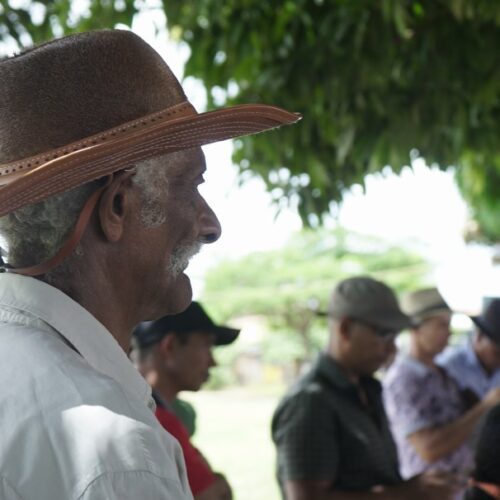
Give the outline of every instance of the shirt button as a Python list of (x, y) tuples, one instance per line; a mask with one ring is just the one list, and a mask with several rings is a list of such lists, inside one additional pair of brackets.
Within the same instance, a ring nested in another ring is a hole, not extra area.
[(149, 409), (153, 412), (157, 411), (156, 410), (156, 404), (153, 398), (151, 397), (149, 400), (147, 405)]

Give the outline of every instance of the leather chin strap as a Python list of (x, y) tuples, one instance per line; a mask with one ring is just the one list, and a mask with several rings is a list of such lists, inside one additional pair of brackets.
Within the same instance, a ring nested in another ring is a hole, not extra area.
[(488, 483), (474, 480), (475, 479), (470, 479), (468, 483), (468, 487), (474, 487), (479, 489), (496, 499), (500, 500), (500, 485), (492, 483)]
[(102, 194), (111, 183), (114, 177), (114, 174), (108, 176), (105, 184), (92, 193), (86, 202), (81, 212), (72, 232), (66, 241), (56, 254), (48, 260), (39, 264), (33, 266), (18, 268), (10, 267), (4, 263), (4, 268), (5, 272), (19, 274), (27, 276), (38, 276), (46, 273), (52, 270), (62, 263), (62, 261), (74, 251), (79, 243), (86, 229), (91, 216), (96, 205)]

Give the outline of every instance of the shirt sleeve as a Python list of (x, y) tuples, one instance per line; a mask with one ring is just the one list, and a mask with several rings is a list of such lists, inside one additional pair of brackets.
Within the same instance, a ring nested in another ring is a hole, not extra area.
[(196, 495), (202, 492), (215, 482), (216, 477), (206, 460), (197, 448), (192, 445), (188, 432), (180, 420), (172, 413), (168, 411), (157, 411), (156, 415), (162, 426), (172, 435), (177, 439), (182, 449), (185, 461), (189, 485), (193, 494)]
[(160, 477), (148, 471), (126, 471), (122, 472), (115, 472), (104, 474), (95, 479), (86, 489), (84, 493), (77, 500), (188, 500), (192, 500), (192, 496), (181, 490), (180, 484), (169, 480), (164, 477)]
[(277, 447), (280, 475), (282, 480), (328, 480), (332, 481), (336, 479), (339, 460), (339, 446), (335, 416), (322, 397), (319, 391), (305, 391), (292, 396), (279, 407), (273, 420), (273, 438)]
[(438, 399), (432, 388), (433, 385), (428, 376), (420, 377), (413, 374), (403, 373), (397, 377), (393, 377), (389, 384), (384, 385), (384, 397), (387, 414), (391, 422), (393, 432), (405, 438), (414, 433), (424, 429), (433, 427), (439, 424), (440, 406), (443, 404)]

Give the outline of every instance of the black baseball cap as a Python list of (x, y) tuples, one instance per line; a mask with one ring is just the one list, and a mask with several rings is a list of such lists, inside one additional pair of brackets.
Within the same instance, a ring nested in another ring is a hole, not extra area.
[(145, 348), (154, 344), (162, 340), (165, 335), (172, 333), (182, 334), (196, 331), (200, 331), (215, 334), (215, 345), (226, 345), (235, 341), (239, 334), (240, 330), (224, 326), (216, 325), (198, 302), (193, 301), (190, 305), (184, 312), (174, 315), (168, 315), (156, 320), (143, 322), (136, 326), (132, 334), (137, 348)]

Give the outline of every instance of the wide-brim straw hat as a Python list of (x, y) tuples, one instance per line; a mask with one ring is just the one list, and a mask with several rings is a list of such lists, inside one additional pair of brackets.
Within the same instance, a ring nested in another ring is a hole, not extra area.
[(267, 130), (296, 122), (301, 116), (273, 106), (258, 104), (241, 105), (198, 114), (188, 101), (178, 80), (157, 52), (132, 32), (121, 30), (102, 30), (68, 36), (36, 47), (17, 56), (0, 61), (0, 216), (123, 169), (142, 160), (177, 151)]

